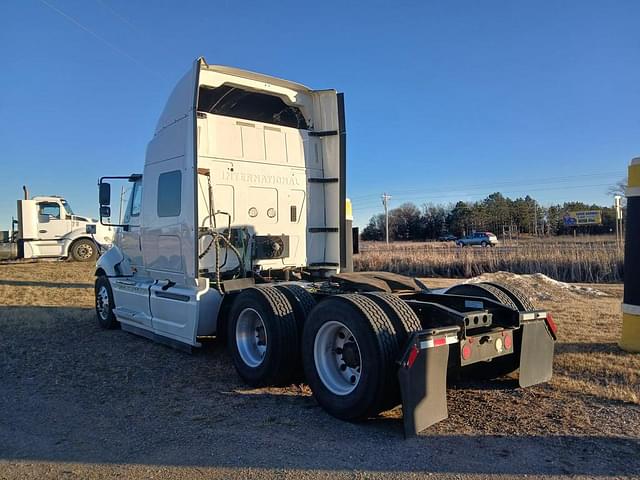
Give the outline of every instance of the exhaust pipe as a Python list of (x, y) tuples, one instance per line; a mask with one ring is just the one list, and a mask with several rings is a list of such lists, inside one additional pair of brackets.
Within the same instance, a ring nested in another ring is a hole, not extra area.
[(27, 188), (24, 184), (22, 187), (24, 194), (24, 200), (29, 200), (29, 193)]

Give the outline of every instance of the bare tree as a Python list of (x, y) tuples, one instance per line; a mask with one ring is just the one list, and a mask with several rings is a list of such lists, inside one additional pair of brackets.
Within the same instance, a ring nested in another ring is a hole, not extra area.
[(624, 179), (620, 180), (613, 185), (608, 189), (607, 193), (613, 196), (614, 195), (619, 195), (624, 196), (627, 187), (628, 181), (626, 177)]

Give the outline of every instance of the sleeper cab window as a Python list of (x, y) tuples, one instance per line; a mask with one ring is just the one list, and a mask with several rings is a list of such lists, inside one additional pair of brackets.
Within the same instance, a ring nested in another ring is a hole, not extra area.
[(157, 208), (157, 213), (158, 217), (172, 217), (179, 216), (181, 211), (181, 172), (177, 170), (160, 174), (158, 181)]

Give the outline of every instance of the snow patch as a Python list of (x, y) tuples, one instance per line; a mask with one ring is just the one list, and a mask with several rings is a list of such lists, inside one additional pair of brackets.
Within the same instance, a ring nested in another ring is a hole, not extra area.
[(568, 293), (584, 296), (607, 297), (611, 295), (592, 287), (558, 281), (540, 273), (532, 274), (516, 274), (502, 271), (500, 272), (484, 274), (467, 280), (463, 283), (495, 282), (515, 287), (527, 296), (532, 296), (539, 300), (557, 300)]

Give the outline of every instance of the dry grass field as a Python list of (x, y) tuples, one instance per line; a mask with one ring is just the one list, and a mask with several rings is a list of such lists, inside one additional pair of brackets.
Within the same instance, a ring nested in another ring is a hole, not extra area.
[[(627, 354), (618, 348), (622, 284), (562, 284), (540, 275), (490, 274), (488, 278), (514, 283), (528, 292), (537, 304), (552, 311), (560, 329), (552, 382), (521, 390), (513, 378), (452, 384), (448, 393), (449, 418), (412, 440), (403, 440), (399, 408), (359, 425), (333, 420), (317, 406), (305, 385), (279, 389), (248, 389), (237, 377), (222, 344), (215, 343), (190, 355), (117, 330), (100, 331), (93, 315), (92, 266), (63, 262), (0, 264), (0, 479), (29, 478), (397, 478), (436, 474), (436, 478), (508, 478), (526, 474), (529, 478), (567, 476), (574, 478), (627, 478), (640, 476), (640, 355)], [(424, 279), (433, 289), (453, 284), (454, 279)]]
[(617, 247), (613, 239), (606, 237), (586, 237), (575, 240), (571, 238), (555, 239), (556, 238), (518, 240), (503, 242), (494, 248), (471, 247), (459, 248), (452, 242), (394, 242), (388, 245), (382, 242), (361, 242), (361, 254), (354, 256), (354, 267), (359, 271), (375, 270), (388, 271), (415, 276), (435, 276), (451, 278), (467, 278), (472, 276), (501, 271), (508, 271), (519, 274), (542, 273), (554, 279), (566, 282), (581, 282), (608, 283), (621, 282), (623, 278), (623, 250)]

